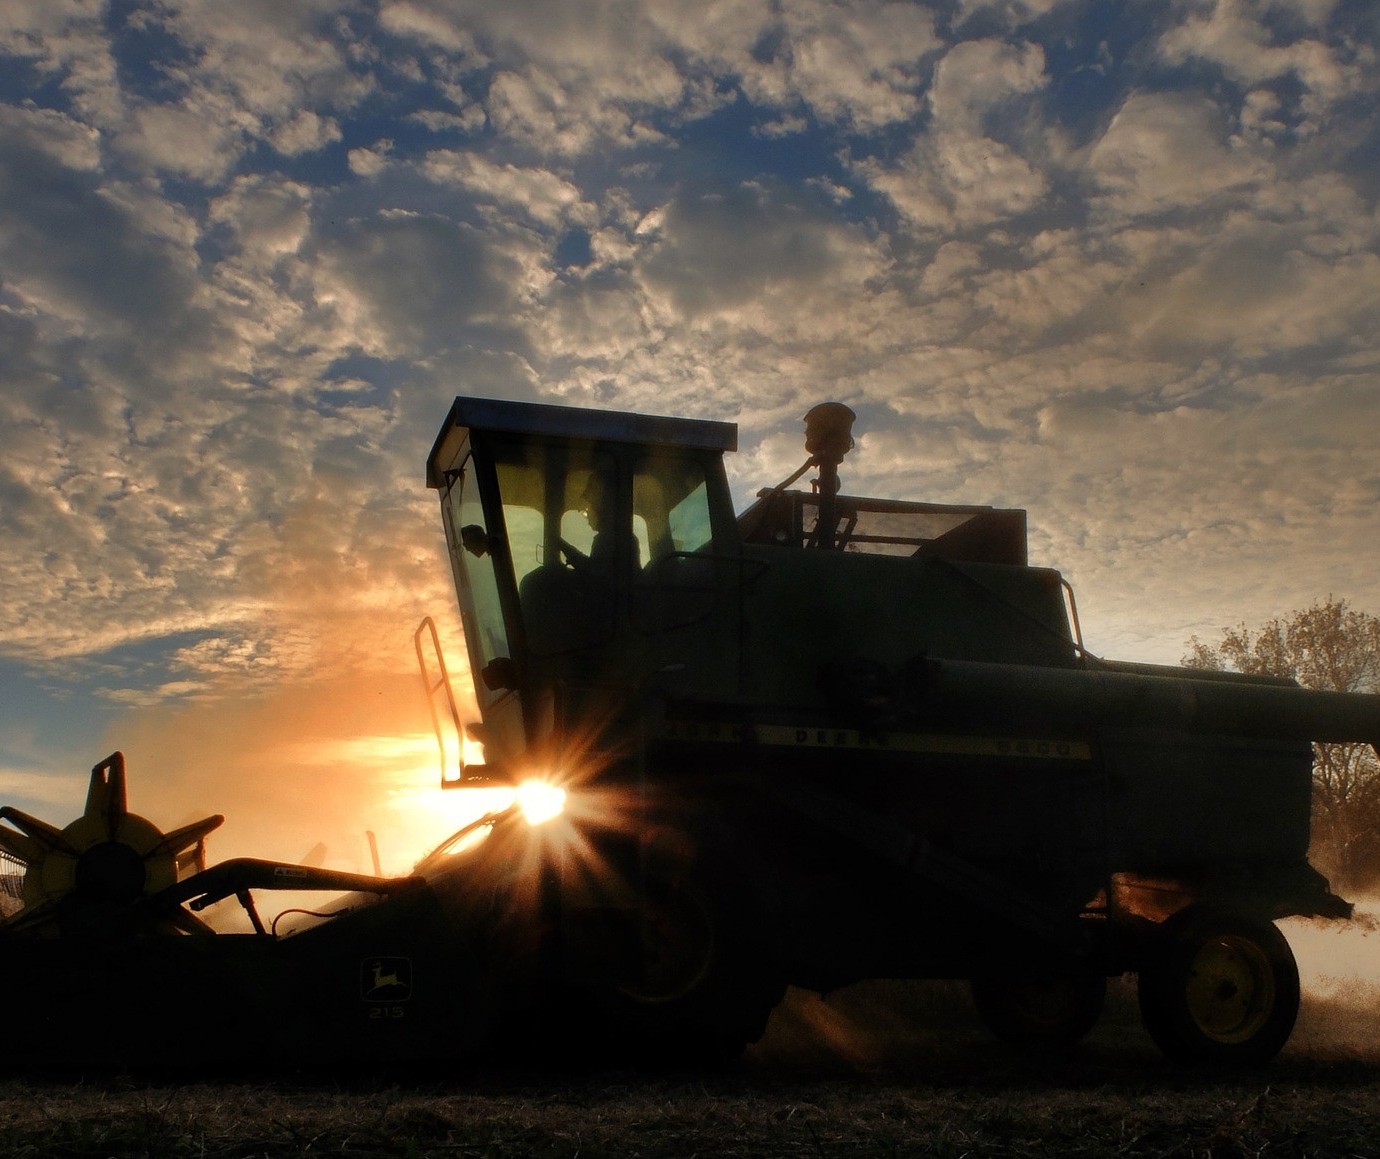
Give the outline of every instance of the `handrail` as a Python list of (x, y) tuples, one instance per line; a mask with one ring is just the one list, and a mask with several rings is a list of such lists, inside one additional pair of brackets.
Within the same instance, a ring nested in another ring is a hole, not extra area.
[[(431, 616), (423, 617), (414, 633), (414, 645), (438, 747), (442, 788), (456, 787), (463, 782), (465, 769), (464, 750), (464, 730), (435, 624)], [(458, 774), (453, 777), (447, 775), (446, 750), (440, 714), (437, 709), (436, 694), (443, 691), (457, 740)], [(424, 631), (429, 632), (439, 675), (433, 680), (423, 649), (422, 639)]]

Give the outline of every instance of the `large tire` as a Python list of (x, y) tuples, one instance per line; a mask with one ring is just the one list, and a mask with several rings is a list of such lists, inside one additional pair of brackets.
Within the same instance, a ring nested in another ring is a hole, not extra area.
[(703, 1065), (730, 1061), (763, 1034), (769, 1015), (784, 994), (784, 985), (767, 969), (746, 915), (730, 894), (691, 879), (668, 880), (652, 878), (646, 885), (638, 932), (640, 951), (636, 967), (616, 984), (603, 989), (598, 1005), (607, 1044), (623, 1056), (645, 1063)]
[(1170, 918), (1159, 928), (1140, 970), (1138, 993), (1143, 1022), (1154, 1041), (1168, 1058), (1179, 1063), (1249, 1067), (1267, 1064), (1288, 1041), (1298, 1013), (1300, 997), (1298, 969), (1289, 945), (1272, 922), (1194, 905)]
[(1000, 1040), (1031, 1050), (1061, 1050), (1073, 1047), (1089, 1034), (1101, 1016), (1106, 996), (1106, 979), (1095, 972), (1075, 972), (1045, 976), (1022, 975), (1013, 971), (1008, 977), (989, 973), (972, 979), (970, 986), (975, 1009), (986, 1027)]

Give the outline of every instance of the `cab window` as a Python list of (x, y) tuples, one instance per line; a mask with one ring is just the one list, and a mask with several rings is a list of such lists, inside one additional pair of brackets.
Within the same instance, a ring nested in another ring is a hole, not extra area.
[(670, 455), (647, 456), (639, 465), (633, 476), (633, 517), (641, 539), (645, 537), (646, 548), (642, 553), (643, 566), (672, 554), (699, 552), (709, 547), (712, 541), (708, 485), (703, 464), (693, 459)]
[(617, 576), (619, 557), (626, 549), (619, 531), (617, 471), (613, 455), (593, 448), (556, 443), (516, 443), (496, 454), (496, 473), (527, 646), (533, 657), (552, 656), (601, 644), (611, 634), (615, 607), (610, 588)]
[(509, 640), (500, 600), (496, 558), (492, 551), (493, 537), (485, 522), (472, 460), (467, 459), (447, 492), (447, 510), (453, 547), (452, 557), (459, 574), (462, 597), (466, 592), (472, 605), (474, 633), (470, 643), (478, 669), (482, 671), (493, 660), (511, 655)]

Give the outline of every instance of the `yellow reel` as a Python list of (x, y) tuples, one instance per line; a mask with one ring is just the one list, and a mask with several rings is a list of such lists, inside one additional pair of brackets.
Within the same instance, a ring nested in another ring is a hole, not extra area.
[[(84, 814), (61, 830), (12, 807), (0, 808), (0, 817), (15, 828), (0, 827), (0, 848), (25, 865), (22, 889), (22, 908), (3, 923), (8, 926), (34, 925), (63, 914), (101, 917), (120, 912), (176, 883), (181, 873), (205, 868), (204, 837), (225, 820), (220, 814), (165, 834), (146, 819), (128, 812), (124, 755), (117, 751), (93, 768)], [(184, 927), (195, 920), (179, 908), (172, 916), (173, 923)]]

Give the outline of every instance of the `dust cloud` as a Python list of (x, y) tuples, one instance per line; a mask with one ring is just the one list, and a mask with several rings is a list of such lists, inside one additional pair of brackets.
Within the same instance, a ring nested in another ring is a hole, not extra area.
[[(966, 983), (953, 981), (877, 981), (854, 984), (826, 995), (792, 989), (772, 1016), (764, 1038), (749, 1049), (748, 1060), (755, 1066), (835, 1073), (870, 1073), (898, 1070), (949, 1075), (957, 1072), (979, 1074), (1011, 1062), (1018, 1054), (992, 1037), (978, 1019)], [(1380, 1062), (1380, 898), (1360, 903), (1352, 920), (1290, 919), (1278, 923), (1298, 961), (1302, 996), (1297, 1026), (1277, 1065), (1288, 1066), (1289, 1062)], [(1061, 1065), (1126, 1067), (1136, 1070), (1163, 1061), (1140, 1021), (1134, 975), (1110, 980), (1105, 1013), (1084, 1044), (1059, 1061)]]
[(1287, 1054), (1332, 1059), (1380, 1060), (1380, 898), (1358, 903), (1352, 920), (1290, 919), (1278, 923), (1298, 961), (1302, 994), (1301, 1012)]

